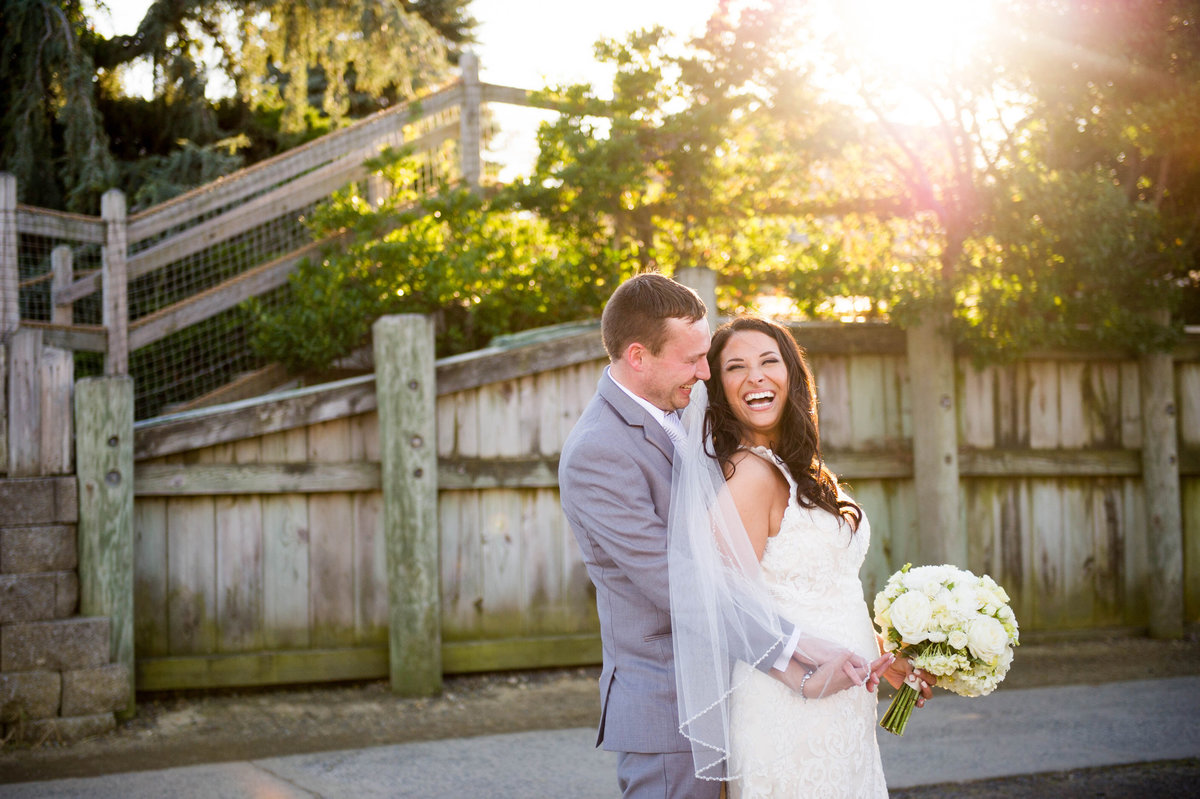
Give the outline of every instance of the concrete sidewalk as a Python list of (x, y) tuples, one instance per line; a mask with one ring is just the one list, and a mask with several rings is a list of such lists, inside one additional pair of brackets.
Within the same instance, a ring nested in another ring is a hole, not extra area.
[[(88, 797), (92, 799), (148, 799), (152, 797), (349, 797), (357, 799), (392, 797), (493, 797), (497, 799), (543, 797), (611, 798), (616, 795), (614, 755), (593, 749), (593, 729), (573, 729), (456, 739), (74, 779), (0, 785), (0, 798)], [(1000, 690), (988, 698), (966, 699), (942, 693), (923, 710), (916, 712), (903, 739), (880, 731), (879, 738), (890, 789), (1082, 768), (1200, 757), (1200, 676), (1166, 679), (1019, 690)]]

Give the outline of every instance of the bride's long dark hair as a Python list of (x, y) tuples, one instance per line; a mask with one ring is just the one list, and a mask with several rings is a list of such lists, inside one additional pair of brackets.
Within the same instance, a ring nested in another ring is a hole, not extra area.
[(721, 326), (714, 334), (707, 358), (712, 376), (707, 381), (709, 400), (705, 424), (712, 436), (713, 452), (728, 480), (734, 471), (733, 457), (738, 451), (745, 434), (745, 428), (735, 415), (724, 392), (720, 368), (721, 355), (732, 334), (745, 331), (760, 332), (776, 341), (788, 374), (788, 397), (780, 425), (779, 440), (771, 442), (774, 453), (783, 460), (798, 485), (798, 499), (803, 507), (822, 509), (844, 518), (855, 531), (862, 520), (862, 511), (854, 501), (838, 498), (838, 480), (825, 465), (821, 456), (817, 418), (817, 400), (812, 373), (801, 349), (787, 329), (769, 320), (751, 316), (741, 316)]

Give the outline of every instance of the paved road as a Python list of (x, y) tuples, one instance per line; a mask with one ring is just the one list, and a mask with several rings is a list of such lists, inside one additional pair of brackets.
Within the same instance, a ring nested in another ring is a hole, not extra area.
[[(616, 795), (613, 755), (593, 749), (594, 732), (589, 728), (456, 739), (74, 779), (0, 785), (0, 797), (31, 798), (148, 799), (152, 797), (267, 798), (314, 797), (370, 799), (377, 797), (485, 797), (521, 799), (559, 797), (610, 799)], [(892, 789), (1077, 769), (1200, 757), (1200, 676), (1140, 681), (1001, 691), (980, 700), (943, 695), (915, 715), (904, 738), (879, 733), (884, 765)]]

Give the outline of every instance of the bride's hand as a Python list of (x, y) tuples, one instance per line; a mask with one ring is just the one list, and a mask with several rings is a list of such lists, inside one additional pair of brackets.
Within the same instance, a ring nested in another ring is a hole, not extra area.
[(885, 653), (877, 659), (869, 664), (865, 687), (870, 692), (876, 691), (881, 680), (892, 666), (896, 657), (890, 653)]
[(873, 665), (849, 650), (843, 650), (832, 655), (814, 669), (792, 659), (785, 673), (771, 672), (783, 682), (806, 698), (814, 699), (829, 695), (855, 686), (863, 686), (869, 683)]
[(936, 684), (936, 676), (922, 670), (913, 668), (909, 660), (903, 657), (896, 657), (893, 662), (881, 675), (897, 690), (911, 674), (917, 681), (913, 687), (919, 692), (916, 701), (916, 707), (922, 707), (932, 695), (932, 685)]

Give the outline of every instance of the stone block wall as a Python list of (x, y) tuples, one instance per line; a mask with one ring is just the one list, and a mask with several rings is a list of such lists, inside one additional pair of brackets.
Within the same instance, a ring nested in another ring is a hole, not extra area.
[(0, 480), (0, 738), (25, 741), (72, 740), (106, 732), (116, 727), (114, 711), (125, 708), (130, 697), (127, 667), (111, 662), (109, 619), (77, 616), (79, 600), (76, 534), (77, 507), (75, 477)]

